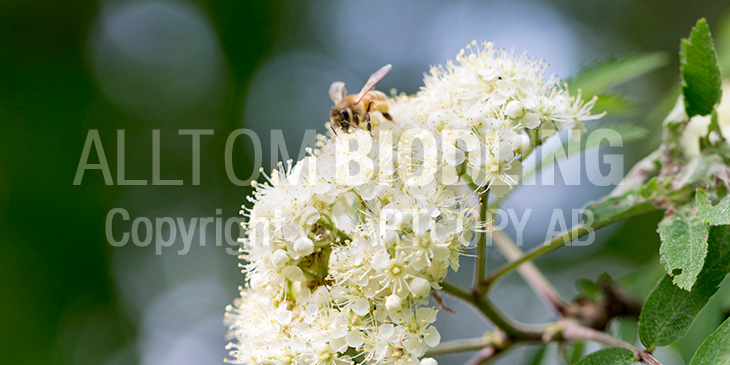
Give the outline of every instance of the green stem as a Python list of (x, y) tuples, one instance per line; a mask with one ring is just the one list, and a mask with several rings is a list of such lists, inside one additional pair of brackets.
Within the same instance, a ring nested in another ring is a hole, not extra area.
[(593, 232), (598, 229), (625, 218), (635, 215), (652, 211), (657, 210), (655, 206), (648, 202), (643, 202), (620, 214), (598, 221), (591, 225), (580, 225), (567, 232), (548, 241), (523, 255), (518, 259), (511, 261), (490, 273), (475, 289), (479, 296), (487, 297), (490, 289), (499, 279), (517, 268), (524, 263), (535, 259), (566, 245), (571, 242), (577, 239)]
[(516, 344), (513, 342), (509, 342), (501, 347), (489, 346), (484, 348), (471, 358), (465, 365), (479, 365), (486, 364), (505, 352)]
[(482, 313), (488, 319), (493, 323), (496, 328), (502, 330), (510, 339), (519, 340), (539, 340), (544, 332), (544, 326), (526, 326), (518, 323), (512, 320), (501, 312), (488, 298), (481, 298), (474, 292), (462, 286), (445, 279), (441, 284), (444, 291), (470, 304)]
[[(338, 238), (341, 243), (343, 243), (351, 239), (346, 233), (338, 229), (333, 219), (328, 215), (323, 215), (320, 221), (326, 229), (335, 235), (334, 241), (337, 241)], [(333, 242), (324, 242), (317, 245), (319, 247), (324, 247), (328, 246)]]
[(477, 256), (475, 272), (474, 285), (476, 285), (485, 279), (486, 273), (486, 261), (487, 239), (486, 225), (490, 220), (490, 213), (488, 207), (488, 203), (489, 189), (480, 196), (480, 219), (486, 226), (482, 229), (486, 230), (480, 234), (476, 249), (476, 256)]
[(449, 354), (479, 350), (483, 348), (491, 345), (490, 338), (486, 337), (456, 340), (442, 343), (435, 347), (428, 349), (425, 356), (435, 356)]
[(468, 303), (474, 305), (474, 300), (472, 295), (468, 289), (447, 279), (440, 283), (443, 291)]

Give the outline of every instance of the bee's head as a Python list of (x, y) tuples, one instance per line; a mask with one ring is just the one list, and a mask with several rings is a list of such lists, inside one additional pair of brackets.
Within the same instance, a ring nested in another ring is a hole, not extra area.
[(338, 108), (336, 107), (331, 110), (330, 116), (330, 120), (333, 126), (333, 127), (345, 130), (349, 129), (349, 127), (353, 125), (352, 122), (352, 113), (349, 109), (345, 108)]

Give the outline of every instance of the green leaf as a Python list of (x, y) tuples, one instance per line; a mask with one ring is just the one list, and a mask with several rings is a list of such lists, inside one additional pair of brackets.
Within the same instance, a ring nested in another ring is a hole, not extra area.
[(692, 29), (689, 39), (682, 40), (680, 51), (680, 63), (682, 79), (682, 90), (684, 97), (686, 111), (689, 117), (697, 115), (706, 115), (711, 113), (714, 107), (720, 101), (722, 80), (717, 57), (709, 27), (706, 20), (703, 18), (697, 21), (696, 26)]
[(697, 279), (692, 291), (686, 291), (672, 284), (672, 278), (666, 274), (653, 289), (642, 309), (640, 318), (639, 331), (641, 342), (648, 348), (668, 345), (677, 341), (685, 334), (700, 311), (717, 291), (721, 283), (730, 270), (730, 226), (716, 226), (710, 228), (708, 243), (708, 252), (704, 266)]
[(707, 195), (706, 191), (698, 188), (695, 197), (699, 212), (699, 218), (703, 221), (711, 225), (730, 225), (730, 196), (724, 198), (714, 207), (712, 203)]
[(539, 149), (536, 157), (538, 160), (533, 168), (526, 170), (522, 177), (523, 181), (530, 176), (534, 174), (545, 166), (552, 164), (559, 160), (564, 159), (587, 149), (597, 147), (619, 138), (622, 143), (633, 141), (646, 137), (649, 133), (647, 129), (636, 125), (623, 123), (624, 124), (611, 124), (582, 134), (580, 140), (576, 141), (571, 138), (564, 142), (561, 147), (551, 151), (545, 151), (545, 149)]
[(661, 238), (660, 255), (660, 260), (664, 265), (669, 275), (673, 277), (674, 284), (685, 290), (690, 291), (703, 267), (707, 251), (709, 226), (700, 220), (694, 205), (682, 206), (674, 213), (665, 217), (658, 225), (658, 232)]
[(705, 340), (691, 359), (690, 365), (726, 365), (730, 364), (730, 317), (722, 324), (708, 337)]
[(582, 71), (571, 79), (566, 81), (569, 86), (570, 93), (575, 93), (578, 89), (582, 89), (582, 94), (587, 96), (596, 95), (613, 86), (655, 70), (667, 64), (669, 58), (663, 53), (650, 53), (617, 58), (599, 63)]
[(577, 365), (630, 365), (634, 360), (634, 356), (633, 352), (627, 349), (618, 347), (610, 347), (595, 352), (583, 358)]

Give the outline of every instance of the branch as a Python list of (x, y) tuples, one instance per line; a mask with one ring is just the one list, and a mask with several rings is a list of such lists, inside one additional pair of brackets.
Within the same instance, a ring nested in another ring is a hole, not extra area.
[(571, 242), (577, 239), (593, 232), (598, 229), (625, 218), (647, 212), (653, 211), (659, 209), (647, 202), (642, 202), (631, 209), (621, 214), (603, 219), (591, 225), (580, 225), (565, 233), (550, 240), (521, 256), (519, 259), (511, 261), (490, 273), (481, 283), (476, 286), (475, 290), (479, 296), (488, 296), (489, 291), (495, 282), (524, 263), (535, 259), (566, 245)]
[[(482, 349), (470, 360), (469, 364), (480, 364), (503, 352), (517, 342), (544, 342), (570, 340), (585, 337), (586, 340), (593, 340), (629, 348), (636, 354), (639, 359), (650, 364), (659, 364), (652, 356), (633, 346), (594, 329), (583, 327), (572, 320), (568, 320), (537, 326), (528, 326), (520, 324), (503, 314), (489, 298), (489, 292), (496, 281), (514, 270), (519, 268), (524, 277), (537, 293), (562, 314), (566, 312), (568, 305), (547, 280), (530, 261), (548, 253), (613, 222), (638, 214), (659, 209), (647, 201), (642, 201), (631, 208), (611, 217), (604, 217), (596, 223), (580, 225), (546, 242), (542, 245), (524, 254), (516, 247), (506, 235), (496, 231), (494, 238), (499, 247), (511, 261), (492, 272), (484, 279), (486, 244), (486, 233), (480, 237), (477, 249), (477, 266), (475, 272), (475, 284), (472, 290), (449, 281), (443, 281), (442, 286), (444, 291), (472, 305), (491, 321), (495, 327), (503, 332), (506, 340), (499, 344), (487, 342)], [(475, 341), (449, 343), (439, 350), (434, 349), (435, 353), (442, 351), (471, 351), (479, 342)], [(480, 197), (481, 218), (486, 221), (490, 210), (485, 197)], [(567, 328), (567, 334), (563, 335), (563, 323), (571, 323), (571, 327)], [(500, 204), (500, 200), (492, 204)]]
[(465, 365), (480, 365), (494, 359), (498, 355), (510, 349), (514, 345), (511, 343), (504, 347), (500, 348), (493, 346), (485, 347), (471, 358)]
[[(500, 248), (511, 261), (491, 273), (471, 290), (449, 281), (442, 282), (444, 291), (461, 299), (475, 307), (499, 329), (503, 331), (507, 339), (501, 347), (489, 343), (469, 361), (470, 365), (481, 364), (510, 348), (514, 344), (521, 342), (545, 342), (569, 340), (589, 340), (630, 349), (643, 362), (654, 365), (661, 364), (649, 354), (633, 346), (594, 329), (582, 326), (571, 319), (539, 326), (526, 326), (515, 322), (500, 311), (489, 298), (489, 291), (496, 281), (514, 270), (519, 268), (525, 278), (541, 297), (544, 298), (560, 312), (567, 309), (568, 304), (560, 297), (552, 286), (530, 261), (566, 245), (575, 240), (609, 224), (634, 215), (659, 209), (647, 202), (642, 202), (631, 209), (613, 217), (609, 217), (591, 225), (581, 225), (546, 242), (542, 245), (524, 254), (503, 234), (496, 232), (493, 238)], [(450, 349), (454, 351), (458, 348), (455, 343)], [(474, 350), (470, 347), (466, 351)]]
[(524, 263), (544, 255), (564, 246), (568, 243), (574, 240), (592, 232), (592, 228), (581, 225), (559, 236), (528, 252), (517, 259), (509, 262), (492, 272), (477, 286), (476, 290), (482, 295), (486, 295), (489, 291), (495, 282)]
[[(562, 298), (554, 287), (532, 262), (527, 262), (518, 268), (520, 273), (537, 294), (547, 304), (560, 315), (564, 315), (567, 311), (569, 304)], [(513, 261), (518, 259), (523, 256), (523, 253), (506, 234), (500, 231), (496, 231), (492, 233), (492, 241), (500, 250), (508, 260)]]
[[(497, 280), (517, 268), (522, 264), (548, 253), (599, 228), (629, 216), (658, 209), (651, 204), (644, 203), (616, 216), (604, 219), (593, 225), (581, 225), (547, 242), (542, 246), (530, 251), (519, 258), (504, 265), (491, 273), (479, 283), (475, 283), (474, 289), (470, 291), (457, 284), (447, 281), (442, 282), (444, 291), (464, 300), (476, 308), (498, 328), (505, 332), (508, 337), (514, 340), (532, 340), (539, 339), (542, 334), (543, 326), (525, 326), (514, 321), (502, 313), (489, 298), (488, 292)], [(483, 209), (488, 204), (481, 204)], [(479, 271), (479, 262), (476, 270)]]
[(590, 328), (582, 326), (572, 321), (564, 321), (561, 333), (562, 338), (567, 341), (578, 341), (583, 340), (601, 343), (608, 346), (625, 348), (633, 352), (635, 355), (641, 362), (652, 365), (661, 365), (661, 363), (649, 353), (621, 340), (600, 331)]
[(454, 340), (453, 341), (445, 342), (427, 350), (425, 356), (429, 357), (434, 356), (450, 354), (480, 350), (486, 347), (494, 345), (488, 336), (487, 336), (477, 338)]
[(441, 284), (442, 290), (470, 304), (478, 310), (489, 320), (493, 323), (496, 328), (502, 330), (510, 339), (525, 340), (539, 340), (545, 331), (543, 326), (527, 326), (516, 322), (506, 316), (488, 299), (481, 298), (473, 292), (462, 286), (445, 279)]
[(425, 356), (433, 356), (480, 350), (466, 364), (480, 364), (485, 361), (491, 359), (495, 356), (506, 351), (515, 344), (511, 341), (502, 333), (489, 333), (484, 336), (479, 338), (456, 340), (444, 343), (428, 350)]
[(529, 342), (539, 342), (546, 343), (555, 342), (588, 341), (596, 342), (611, 347), (620, 347), (632, 351), (638, 360), (649, 365), (662, 365), (659, 361), (647, 352), (598, 330), (583, 326), (574, 320), (562, 320), (545, 326), (540, 339), (535, 341), (529, 340), (513, 340), (501, 333), (492, 333), (480, 338), (457, 340), (444, 343), (428, 350), (425, 356), (433, 356), (480, 350), (466, 364), (471, 365), (484, 364), (498, 355), (505, 352), (520, 343)]

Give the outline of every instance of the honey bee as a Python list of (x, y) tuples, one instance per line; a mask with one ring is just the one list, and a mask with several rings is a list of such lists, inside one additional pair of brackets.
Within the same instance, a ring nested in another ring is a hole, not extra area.
[(387, 120), (393, 120), (388, 111), (388, 106), (386, 102), (387, 96), (382, 92), (372, 89), (391, 69), (391, 64), (387, 64), (373, 73), (358, 94), (347, 95), (347, 90), (344, 83), (340, 81), (333, 82), (329, 89), (329, 96), (335, 104), (330, 113), (330, 119), (333, 132), (337, 133), (335, 128), (348, 132), (350, 127), (355, 128), (360, 127), (360, 123), (367, 122), (367, 130), (371, 132), (372, 128), (370, 121), (370, 112), (376, 111), (381, 113)]

